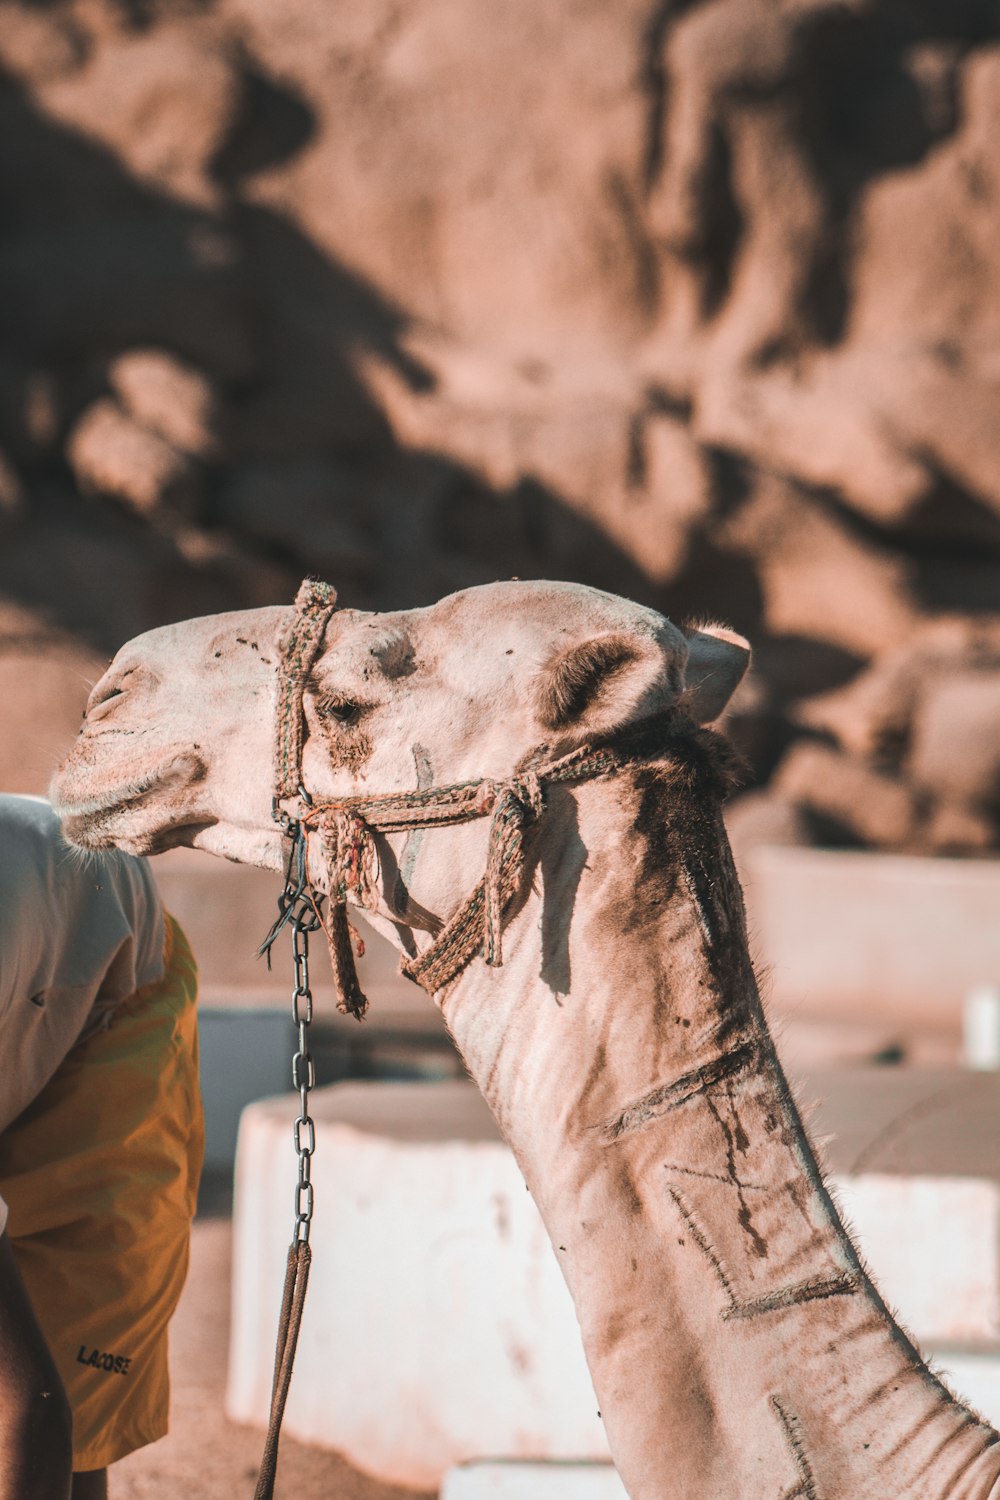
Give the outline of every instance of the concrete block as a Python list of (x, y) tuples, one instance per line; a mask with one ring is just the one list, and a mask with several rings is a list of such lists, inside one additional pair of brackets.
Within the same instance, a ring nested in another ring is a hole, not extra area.
[(497, 1462), (482, 1462), (458, 1466), (445, 1474), (439, 1500), (627, 1500), (627, 1491), (612, 1464)]
[[(355, 1465), (387, 1481), (419, 1488), (435, 1488), (451, 1466), (474, 1457), (607, 1459), (608, 1451), (569, 1296), (540, 1219), (514, 1161), (475, 1087), (464, 1084), (343, 1084), (317, 1091), (316, 1206), (309, 1296), (286, 1415), (286, 1429), (300, 1439), (339, 1450)], [(291, 1141), (294, 1098), (252, 1105), (244, 1114), (239, 1140), (235, 1210), (233, 1308), (227, 1410), (234, 1420), (264, 1424), (268, 1408), (278, 1301), (291, 1229), (295, 1162)]]
[(995, 1427), (1000, 1428), (1000, 1351), (995, 1347), (988, 1352), (979, 1353), (946, 1349), (936, 1350), (930, 1364), (952, 1391)]
[[(208, 1170), (231, 1172), (234, 1165), (240, 1117), (249, 1103), (286, 1092), (291, 1082), (293, 1053), (298, 1045), (289, 1008), (216, 1004), (217, 991), (208, 987), (199, 1006), (200, 1070), (206, 1129), (205, 1165)], [(446, 1035), (425, 1031), (418, 1018), (397, 1017), (393, 1026), (383, 1014), (381, 1025), (360, 1027), (353, 1020), (342, 1025), (318, 1020), (311, 1029), (309, 1044), (319, 1082), (327, 1084), (350, 1078), (438, 1081), (465, 1075), (459, 1057)]]
[(759, 847), (745, 855), (748, 906), (757, 955), (770, 967), (769, 997), (774, 1010), (821, 1018), (890, 1019), (904, 1031), (939, 1027), (960, 1035), (963, 1000), (976, 985), (1000, 983), (1000, 926), (995, 919), (1000, 903), (1000, 861), (930, 858), (810, 849)]
[[(196, 850), (176, 849), (155, 857), (152, 868), (166, 908), (178, 918), (189, 939), (199, 967), (199, 1008), (202, 1060), (201, 1070), (206, 1120), (206, 1168), (221, 1172), (233, 1169), (240, 1112), (251, 1101), (285, 1092), (290, 1085), (294, 1033), (290, 1022), (292, 974), (289, 933), (279, 935), (270, 971), (255, 951), (276, 916), (281, 880), (275, 873), (207, 858)], [(363, 1026), (337, 1012), (326, 945), (320, 933), (311, 946), (311, 979), (315, 1000), (315, 1021), (311, 1044), (320, 1081), (326, 1083), (346, 1077), (387, 1078), (444, 1078), (464, 1076), (464, 1070), (438, 1011), (425, 993), (398, 973), (398, 957), (385, 940), (366, 930), (366, 954), (359, 962), (359, 976), (372, 1004)]]
[(1000, 1137), (1000, 1075), (957, 1068), (916, 1068), (897, 1066), (807, 1070), (795, 1079), (813, 1133), (825, 1143), (824, 1157), (831, 1171), (852, 1178), (872, 1173), (906, 1176), (977, 1178), (1000, 1181), (1000, 1161), (995, 1144)]
[[(393, 1483), (433, 1488), (451, 1466), (473, 1458), (606, 1460), (608, 1454), (568, 1292), (533, 1202), (475, 1087), (465, 1084), (343, 1084), (317, 1091), (316, 1215), (313, 1232), (314, 1270), (287, 1415), (288, 1430), (303, 1440), (341, 1450), (355, 1465)], [(879, 1287), (916, 1339), (933, 1344), (984, 1343), (1000, 1336), (1000, 1185), (991, 1180), (923, 1174), (912, 1144), (899, 1170), (843, 1175), (834, 1182)], [(227, 1408), (233, 1419), (265, 1425), (277, 1307), (291, 1225), (295, 1165), (291, 1141), (294, 1097), (250, 1106), (242, 1121), (237, 1169), (232, 1338)], [(978, 1092), (992, 1100), (996, 1080), (956, 1073), (935, 1092), (965, 1106), (964, 1136), (976, 1129)], [(871, 1159), (887, 1151), (892, 1131), (878, 1115), (862, 1139)], [(859, 1077), (823, 1120), (830, 1126), (867, 1096)], [(872, 1098), (892, 1072), (870, 1069), (863, 1075)], [(525, 1474), (513, 1470), (496, 1483), (518, 1484)], [(906, 1142), (905, 1126), (893, 1116), (896, 1138)], [(913, 1116), (934, 1113), (925, 1099)]]
[(834, 1179), (836, 1195), (884, 1299), (897, 1313), (904, 1326), (924, 1345), (937, 1342), (988, 1341), (1000, 1337), (1000, 1185), (976, 1179), (872, 1175)]

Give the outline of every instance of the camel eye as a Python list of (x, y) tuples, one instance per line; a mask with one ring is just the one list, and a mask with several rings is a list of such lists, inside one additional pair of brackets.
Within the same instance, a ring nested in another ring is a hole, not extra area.
[(333, 721), (342, 726), (350, 726), (358, 722), (364, 712), (365, 706), (354, 700), (333, 698), (320, 699), (316, 706), (319, 717), (325, 721)]

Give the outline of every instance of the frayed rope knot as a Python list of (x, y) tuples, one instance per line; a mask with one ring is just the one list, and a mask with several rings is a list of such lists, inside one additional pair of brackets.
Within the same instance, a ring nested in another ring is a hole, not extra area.
[(296, 596), (294, 607), (299, 615), (308, 614), (331, 610), (336, 606), (336, 589), (328, 583), (315, 579), (307, 578), (302, 582)]
[(323, 858), (329, 872), (331, 900), (341, 902), (353, 900), (362, 907), (368, 903), (377, 879), (377, 852), (370, 830), (362, 817), (352, 810), (336, 807), (328, 809), (320, 805), (315, 814), (306, 816), (307, 827), (314, 819), (317, 825)]
[[(361, 1016), (367, 1004), (357, 979), (346, 908), (349, 900), (364, 908), (376, 894), (379, 865), (375, 833), (462, 822), (477, 817), (491, 817), (486, 872), (473, 897), (475, 912), (469, 921), (449, 923), (430, 951), (437, 955), (435, 974), (461, 970), (478, 951), (492, 968), (502, 965), (502, 930), (506, 911), (523, 882), (524, 830), (541, 816), (546, 802), (539, 775), (530, 770), (502, 784), (491, 781), (462, 784), (433, 791), (404, 792), (342, 802), (322, 802), (308, 808), (301, 820), (305, 838), (315, 831), (322, 859), (328, 871), (329, 911), (321, 920), (329, 943), (339, 1010)], [(420, 968), (426, 956), (411, 962), (414, 977), (426, 984)]]
[(477, 791), (472, 804), (474, 814), (482, 816), (492, 811), (497, 799), (497, 789), (493, 782), (484, 781)]
[(521, 884), (523, 869), (523, 830), (539, 818), (544, 808), (544, 795), (537, 774), (530, 772), (497, 788), (493, 805), (485, 885), (483, 937), (483, 956), (488, 967), (502, 966), (502, 930), (504, 910)]

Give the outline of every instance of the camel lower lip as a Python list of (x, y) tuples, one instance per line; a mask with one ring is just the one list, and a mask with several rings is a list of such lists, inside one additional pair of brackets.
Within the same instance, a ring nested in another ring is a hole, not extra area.
[[(89, 848), (119, 847), (128, 848), (141, 841), (144, 846), (150, 841), (174, 832), (181, 824), (179, 817), (171, 820), (167, 808), (161, 808), (153, 832), (147, 833), (132, 826), (135, 817), (142, 814), (145, 802), (178, 789), (185, 789), (205, 775), (205, 765), (199, 757), (186, 752), (172, 757), (158, 770), (104, 796), (77, 800), (59, 794), (59, 787), (54, 785), (52, 800), (61, 822), (64, 835), (70, 842)], [(190, 809), (186, 809), (183, 825), (192, 826)]]
[(124, 828), (115, 813), (132, 812), (132, 808), (110, 810), (104, 817), (96, 818), (92, 815), (78, 816), (63, 814), (61, 821), (63, 834), (69, 843), (92, 850), (116, 848), (135, 855), (156, 854), (190, 841), (212, 823), (211, 819), (192, 821), (189, 816), (173, 821), (158, 821), (148, 829), (136, 828), (130, 817)]

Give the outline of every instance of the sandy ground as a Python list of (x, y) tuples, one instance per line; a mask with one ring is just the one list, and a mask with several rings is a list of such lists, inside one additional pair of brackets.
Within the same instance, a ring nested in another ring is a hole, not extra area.
[[(170, 1435), (116, 1465), (111, 1473), (110, 1500), (176, 1500), (179, 1495), (202, 1500), (252, 1500), (264, 1434), (229, 1422), (222, 1412), (228, 1337), (231, 1222), (225, 1218), (204, 1218), (194, 1224), (190, 1276), (171, 1330), (172, 1411)], [(388, 1486), (357, 1472), (336, 1455), (282, 1438), (275, 1500), (410, 1500), (412, 1492)]]

